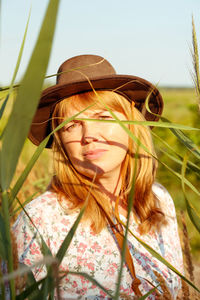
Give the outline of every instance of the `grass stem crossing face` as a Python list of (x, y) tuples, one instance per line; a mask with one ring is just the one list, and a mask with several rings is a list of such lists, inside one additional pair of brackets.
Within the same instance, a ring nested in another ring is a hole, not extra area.
[[(120, 172), (119, 171), (126, 155), (128, 148), (128, 134), (123, 130), (119, 124), (115, 123), (89, 121), (85, 120), (74, 120), (66, 125), (61, 132), (61, 140), (64, 148), (71, 162), (78, 172), (88, 177), (93, 177), (95, 171), (97, 176), (113, 176)], [(93, 110), (91, 109), (79, 115), (79, 118), (87, 118), (105, 120), (113, 120), (113, 118), (107, 110), (97, 109)], [(120, 120), (128, 120), (122, 112), (113, 111)], [(70, 113), (67, 117), (74, 115), (79, 112), (75, 108), (71, 108)]]

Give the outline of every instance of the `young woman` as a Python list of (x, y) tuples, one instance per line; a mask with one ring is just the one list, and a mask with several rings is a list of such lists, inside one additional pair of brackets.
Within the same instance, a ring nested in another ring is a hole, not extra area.
[[(51, 136), (47, 146), (53, 150), (54, 175), (50, 186), (44, 194), (31, 201), (25, 208), (32, 222), (23, 211), (14, 225), (14, 232), (18, 246), (19, 262), (31, 266), (43, 258), (41, 247), (41, 235), (54, 256), (57, 252), (76, 219), (81, 209), (85, 204), (85, 211), (59, 269), (67, 275), (61, 280), (59, 290), (61, 299), (106, 299), (110, 297), (96, 285), (83, 276), (67, 273), (67, 271), (88, 273), (114, 296), (120, 265), (124, 229), (121, 223), (126, 223), (127, 217), (129, 194), (135, 177), (135, 184), (132, 209), (130, 215), (129, 229), (179, 270), (183, 272), (182, 256), (177, 226), (176, 215), (173, 201), (164, 187), (155, 182), (157, 164), (149, 127), (124, 122), (122, 127), (117, 120), (128, 121), (128, 120), (141, 121), (147, 120), (156, 121), (162, 112), (163, 102), (160, 93), (152, 84), (141, 78), (128, 75), (117, 75), (109, 62), (103, 58), (95, 55), (81, 55), (65, 61), (58, 71), (57, 84), (43, 91), (37, 111), (34, 118), (29, 137), (34, 144), (39, 145), (49, 133), (64, 121), (68, 120), (65, 125)], [(180, 287), (180, 278), (152, 255), (129, 233), (120, 289), (121, 298), (139, 296), (143, 295), (159, 284), (156, 276), (158, 272), (164, 279), (174, 299)], [(39, 280), (45, 276), (46, 270), (43, 266), (32, 267), (35, 278)], [(152, 114), (145, 109), (145, 101), (147, 97)], [(147, 299), (155, 299), (155, 294), (151, 294)], [(126, 133), (132, 134), (133, 138)]]

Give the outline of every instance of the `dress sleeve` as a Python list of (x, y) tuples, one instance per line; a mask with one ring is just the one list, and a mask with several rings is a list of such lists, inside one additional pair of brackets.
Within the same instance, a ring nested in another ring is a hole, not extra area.
[[(166, 217), (167, 225), (163, 226), (160, 231), (160, 237), (162, 248), (162, 253), (164, 258), (174, 267), (182, 274), (184, 274), (184, 269), (182, 252), (180, 240), (178, 231), (178, 227), (175, 208), (174, 203), (170, 195), (166, 189), (161, 185), (157, 183), (156, 191), (156, 195), (159, 202), (160, 206)], [(181, 287), (181, 279), (176, 273), (169, 269), (168, 270), (168, 276), (169, 280), (168, 281), (172, 295), (176, 299), (178, 292)]]
[(168, 191), (161, 185), (157, 184), (159, 188), (157, 195), (161, 208), (164, 213), (166, 217), (167, 223), (167, 225), (162, 227), (162, 233), (164, 244), (164, 255), (165, 259), (171, 263), (176, 269), (182, 273), (184, 273), (183, 259), (181, 245), (178, 230), (178, 226), (177, 221), (176, 212), (173, 200), (170, 195)]
[[(17, 248), (15, 251), (17, 252), (19, 263), (22, 263), (30, 267), (39, 261), (43, 259), (43, 255), (41, 250), (42, 248), (42, 244), (40, 232), (39, 232), (41, 220), (35, 216), (30, 216), (31, 220), (29, 218), (23, 211), (19, 216), (12, 228), (12, 231), (16, 242)], [(46, 269), (40, 265), (31, 269), (36, 279), (39, 280), (46, 275)]]

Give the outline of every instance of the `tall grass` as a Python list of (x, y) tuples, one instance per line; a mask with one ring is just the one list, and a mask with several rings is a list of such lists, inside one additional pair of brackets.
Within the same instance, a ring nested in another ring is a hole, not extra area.
[[(24, 205), (20, 202), (19, 197), (23, 184), (27, 178), (34, 165), (37, 161), (46, 145), (51, 134), (45, 139), (35, 151), (24, 169), (20, 174), (16, 174), (16, 168), (20, 163), (18, 161), (27, 137), (32, 118), (36, 110), (43, 84), (51, 50), (56, 23), (57, 12), (59, 4), (59, 0), (50, 0), (47, 9), (35, 47), (23, 79), (18, 87), (16, 98), (9, 116), (5, 116), (6, 107), (9, 103), (12, 90), (16, 85), (14, 85), (16, 74), (21, 58), (27, 30), (28, 22), (25, 32), (18, 60), (9, 89), (1, 89), (5, 92), (1, 101), (0, 118), (2, 123), (6, 117), (6, 126), (1, 126), (0, 147), (0, 186), (1, 198), (0, 221), (0, 258), (2, 263), (7, 266), (7, 276), (0, 271), (1, 299), (6, 299), (6, 290), (8, 287), (11, 299), (25, 299), (30, 296), (33, 299), (53, 299), (55, 289), (59, 290), (58, 288), (61, 277), (65, 275), (58, 272), (59, 266), (67, 250), (84, 212), (84, 207), (80, 212), (73, 226), (63, 242), (54, 258), (52, 254), (41, 235), (42, 246), (44, 257), (43, 261), (38, 263), (42, 263), (46, 265), (47, 269), (47, 273), (46, 277), (38, 282), (36, 282), (29, 267), (19, 267), (16, 262), (16, 248), (14, 240), (10, 232), (11, 219), (18, 211), (19, 207), (24, 210)], [(165, 149), (161, 149), (168, 159), (181, 166), (180, 172), (173, 168), (167, 163), (159, 160), (160, 163), (179, 180), (182, 185), (183, 194), (188, 215), (195, 229), (200, 233), (200, 218), (198, 213), (194, 208), (186, 192), (186, 187), (199, 197), (200, 193), (198, 189), (186, 178), (187, 170), (195, 173), (200, 177), (200, 168), (193, 160), (200, 162), (200, 151), (197, 145), (182, 131), (196, 131), (199, 135), (199, 128), (190, 127), (185, 125), (176, 124), (162, 117), (160, 122), (140, 122), (143, 124), (158, 127), (163, 130), (169, 129), (171, 132), (182, 145), (183, 150), (182, 154), (175, 151), (164, 141)], [(183, 282), (183, 298), (188, 293), (187, 284), (199, 293), (199, 289), (194, 283), (193, 277), (188, 278), (182, 274), (160, 255), (148, 245), (132, 233), (126, 224), (123, 224), (126, 229), (122, 254), (121, 268), (119, 273), (118, 282), (115, 293), (111, 294), (93, 278), (87, 274), (75, 272), (71, 272), (85, 277), (98, 286), (110, 297), (118, 300), (120, 295), (119, 291), (124, 254), (128, 231), (155, 257), (174, 272), (180, 276)], [(193, 62), (195, 71), (193, 78), (195, 83), (198, 97), (200, 93), (198, 50), (194, 22), (193, 20)], [(106, 122), (118, 122), (138, 146), (144, 148), (149, 154), (149, 150), (129, 131), (124, 122), (120, 121), (112, 112), (110, 112), (115, 120)], [(157, 277), (165, 293), (163, 297), (170, 299), (170, 295), (162, 280), (157, 273)], [(22, 282), (18, 285), (25, 286), (19, 295), (16, 295), (16, 282), (22, 279)], [(78, 117), (80, 113), (66, 120), (54, 130), (56, 131), (73, 119)], [(139, 299), (145, 299), (154, 289)], [(135, 121), (128, 121), (129, 124), (139, 124)], [(148, 108), (148, 98), (145, 106)], [(134, 191), (134, 183), (133, 181), (132, 192)], [(25, 202), (30, 200), (29, 195)], [(105, 120), (99, 120), (99, 122), (105, 122)], [(15, 178), (15, 182), (13, 186), (13, 178)], [(129, 208), (129, 214), (131, 209), (131, 204)]]

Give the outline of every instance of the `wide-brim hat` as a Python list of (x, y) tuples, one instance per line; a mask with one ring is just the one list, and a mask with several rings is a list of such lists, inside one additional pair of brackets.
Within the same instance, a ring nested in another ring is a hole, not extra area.
[[(158, 117), (148, 112), (145, 107), (145, 101), (149, 95), (148, 103), (151, 112), (161, 115), (163, 108), (163, 102), (162, 97), (157, 88), (149, 82), (142, 78), (130, 75), (122, 75), (116, 74), (115, 70), (111, 64), (103, 57), (95, 55), (80, 55), (66, 60), (60, 67), (57, 74), (57, 80), (56, 84), (46, 89), (42, 92), (39, 104), (32, 123), (28, 137), (35, 145), (39, 145), (51, 131), (51, 116), (56, 104), (60, 101), (73, 95), (88, 92), (92, 90), (92, 86), (96, 90), (104, 90), (113, 91), (122, 95), (129, 101), (135, 101), (135, 106), (144, 116), (147, 121), (157, 121)], [(51, 137), (46, 147), (50, 148), (52, 144), (53, 138)]]

